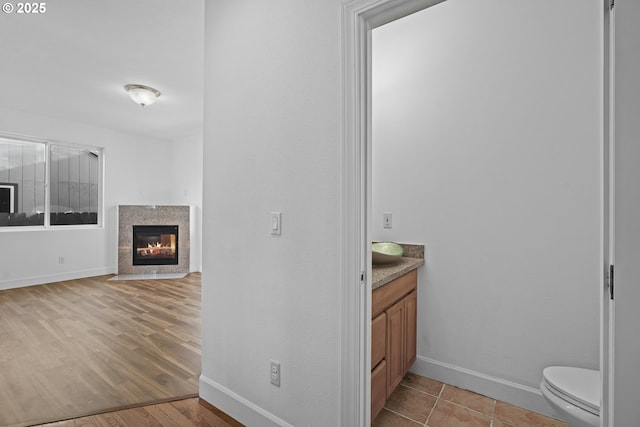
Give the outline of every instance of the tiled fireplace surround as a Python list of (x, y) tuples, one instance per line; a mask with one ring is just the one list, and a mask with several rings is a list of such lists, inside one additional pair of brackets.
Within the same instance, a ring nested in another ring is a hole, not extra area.
[[(190, 206), (142, 205), (118, 205), (119, 228), (118, 243), (118, 275), (164, 273), (189, 273), (190, 232), (189, 228)], [(133, 265), (133, 225), (178, 225), (178, 265)]]

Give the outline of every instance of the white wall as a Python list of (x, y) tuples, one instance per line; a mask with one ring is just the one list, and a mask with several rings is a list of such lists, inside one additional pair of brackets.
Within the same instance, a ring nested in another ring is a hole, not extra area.
[[(69, 121), (65, 121), (4, 108), (0, 113), (0, 131), (26, 135), (72, 143), (104, 147), (105, 163), (105, 209), (104, 228), (94, 229), (17, 230), (0, 232), (0, 289), (4, 289), (73, 278), (115, 273), (117, 269), (117, 204), (177, 204), (175, 195), (166, 188), (172, 188), (173, 183), (171, 174), (154, 174), (154, 179), (147, 179), (151, 170), (171, 170), (175, 150), (170, 141), (158, 140)], [(180, 170), (175, 171), (176, 176), (185, 176), (194, 181), (194, 189), (200, 184), (200, 178), (196, 179), (197, 170), (193, 164), (184, 166), (189, 175), (180, 174)], [(196, 136), (189, 140), (189, 155), (194, 157), (193, 162), (196, 166), (201, 152), (197, 144)], [(197, 205), (197, 190), (188, 201)], [(63, 265), (58, 263), (59, 255), (66, 259)], [(181, 181), (181, 187), (187, 187), (186, 182)], [(177, 167), (183, 167), (181, 162)]]
[(202, 233), (202, 188), (203, 166), (203, 136), (201, 132), (172, 142), (170, 155), (174, 165), (172, 182), (170, 187), (173, 204), (191, 206), (190, 235), (190, 271), (202, 271), (201, 257), (202, 247), (201, 237)]
[[(374, 239), (426, 244), (426, 265), (419, 276), (418, 370), (428, 374), (453, 374), (444, 380), (475, 388), (477, 378), (464, 378), (466, 370), (489, 381), (481, 382), (479, 392), (496, 393), (487, 383), (508, 384), (536, 394), (544, 366), (562, 364), (598, 369), (599, 334), (601, 132), (602, 122), (602, 7), (599, 1), (572, 0), (563, 2), (451, 0), (373, 31), (373, 209)], [(382, 229), (382, 212), (393, 212), (393, 230)], [(514, 402), (538, 409), (536, 403)]]
[[(339, 268), (341, 139), (340, 2), (328, 0), (305, 2), (286, 0), (276, 2), (224, 0), (205, 4), (205, 70), (203, 268), (203, 363), (199, 395), (247, 425), (338, 426), (340, 418), (340, 335), (341, 297)], [(270, 211), (282, 211), (282, 236), (270, 236)], [(270, 384), (270, 358), (281, 362), (282, 382), (279, 388)]]

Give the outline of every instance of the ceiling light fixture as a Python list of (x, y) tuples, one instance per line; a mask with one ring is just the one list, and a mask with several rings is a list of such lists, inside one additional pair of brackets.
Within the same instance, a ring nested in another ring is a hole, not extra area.
[(137, 84), (126, 84), (125, 89), (129, 95), (132, 100), (143, 107), (147, 105), (153, 104), (161, 94), (158, 90), (148, 86)]

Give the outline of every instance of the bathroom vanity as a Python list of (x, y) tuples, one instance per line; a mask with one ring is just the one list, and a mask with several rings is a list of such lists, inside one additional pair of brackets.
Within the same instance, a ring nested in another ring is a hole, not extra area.
[(371, 374), (371, 420), (375, 418), (382, 409), (387, 399), (399, 384), (406, 373), (416, 359), (417, 295), (417, 268), (424, 264), (424, 258), (403, 257), (399, 263), (391, 266), (373, 267), (372, 288)]

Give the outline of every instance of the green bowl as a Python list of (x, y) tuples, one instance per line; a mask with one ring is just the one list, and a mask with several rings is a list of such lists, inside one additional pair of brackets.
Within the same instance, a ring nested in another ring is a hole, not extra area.
[(398, 261), (402, 258), (403, 254), (403, 248), (398, 244), (390, 242), (381, 242), (377, 243), (372, 243), (372, 262), (377, 265), (382, 264), (390, 264)]

